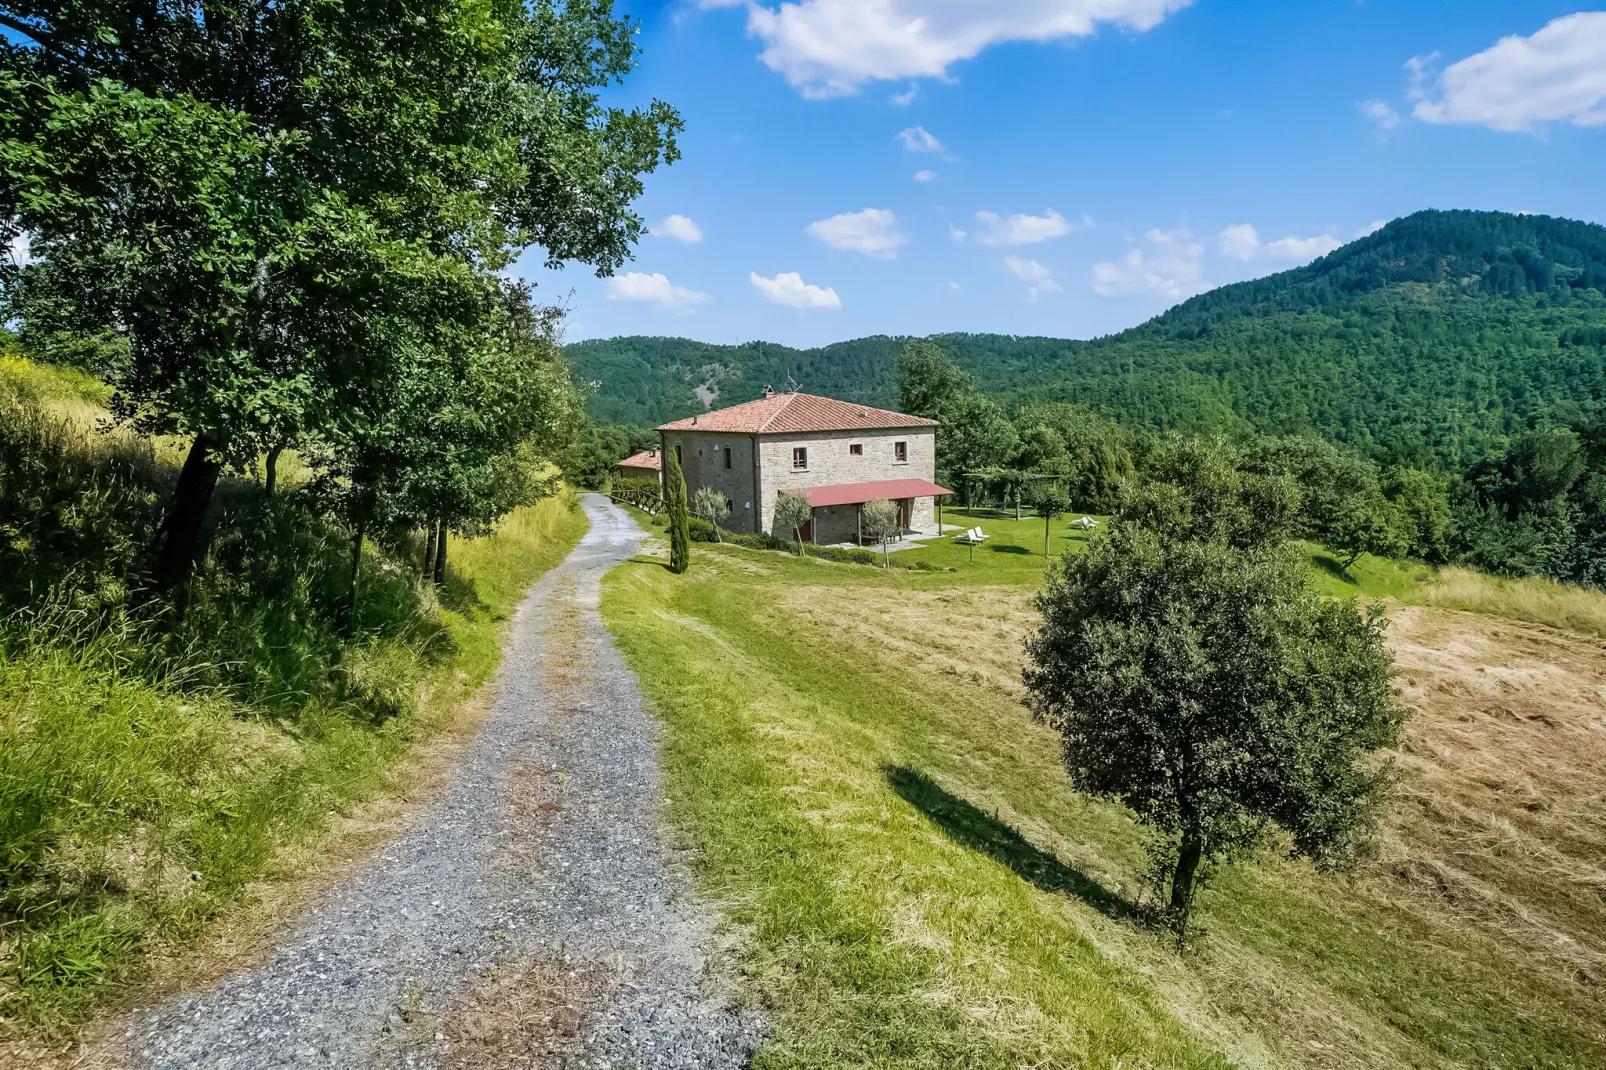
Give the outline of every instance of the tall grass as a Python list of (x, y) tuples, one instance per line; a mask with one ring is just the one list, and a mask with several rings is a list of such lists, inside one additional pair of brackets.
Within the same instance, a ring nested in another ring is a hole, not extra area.
[(0, 362), (0, 1033), (20, 1019), (30, 1029), (56, 1030), (92, 1009), (108, 985), (137, 973), (145, 948), (192, 937), (287, 847), (317, 836), (333, 813), (343, 813), (387, 786), (395, 761), (495, 671), (503, 626), (525, 588), (575, 544), (586, 523), (569, 495), (518, 511), (486, 539), (452, 540), (447, 587), (439, 592), (419, 575), (412, 536), (394, 532), (365, 555), (356, 612), (343, 621), (350, 535), (301, 491), (267, 499), (250, 483), (220, 487), (213, 539), (178, 610), (142, 592), (144, 555), (173, 472), (147, 440), (102, 432), (51, 406), (62, 397), (92, 404), (93, 391), (73, 378), (8, 358)]
[(1439, 570), (1435, 581), (1421, 588), (1412, 600), (1421, 604), (1528, 621), (1592, 636), (1606, 637), (1606, 593), (1541, 578), (1508, 579), (1490, 576), (1460, 567), (1447, 567)]

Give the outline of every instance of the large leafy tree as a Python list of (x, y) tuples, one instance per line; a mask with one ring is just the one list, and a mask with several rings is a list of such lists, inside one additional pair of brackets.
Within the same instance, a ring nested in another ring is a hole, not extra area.
[(3, 279), (13, 314), (42, 314), (125, 337), (127, 356), (114, 372), (117, 414), (145, 430), (188, 435), (192, 443), (161, 538), (156, 572), (170, 582), (186, 573), (220, 466), (293, 442), (319, 439), (342, 415), (358, 380), (405, 392), (389, 379), (427, 365), (417, 350), (480, 329), (483, 305), (464, 278), (497, 272), (526, 246), (539, 245), (552, 266), (579, 260), (607, 274), (626, 257), (643, 224), (630, 208), (644, 173), (675, 157), (679, 116), (660, 102), (638, 110), (604, 108), (596, 95), (635, 63), (634, 27), (605, 0), (464, 5), (435, 0), (294, 0), (276, 5), (244, 0), (187, 8), (98, 0), (69, 4), (4, 1), (0, 21), (20, 44), (5, 46), (0, 76), (0, 238), (27, 232), (42, 262)]
[(1274, 825), (1286, 830), (1296, 851), (1326, 862), (1358, 847), (1390, 780), (1375, 752), (1396, 744), (1403, 717), (1393, 693), (1381, 611), (1319, 596), (1309, 588), (1306, 563), (1283, 539), (1291, 511), (1286, 477), (1244, 476), (1229, 445), (1206, 442), (1172, 446), (1164, 463), (1168, 476), (1132, 490), (1114, 524), (1083, 554), (1064, 556), (1037, 601), (1044, 623), (1030, 641), (1026, 681), (1034, 713), (1060, 733), (1065, 765), (1078, 789), (1125, 804), (1155, 832), (1154, 861), (1168, 888), (1166, 907), (1171, 925), (1184, 934), (1202, 869), (1253, 845)]

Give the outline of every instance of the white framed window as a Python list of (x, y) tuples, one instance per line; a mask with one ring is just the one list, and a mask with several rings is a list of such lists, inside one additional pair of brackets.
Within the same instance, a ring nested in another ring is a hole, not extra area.
[(808, 469), (808, 447), (794, 447), (792, 451), (792, 469), (795, 471), (804, 471)]
[(894, 463), (901, 464), (908, 464), (908, 442), (899, 440), (894, 442)]

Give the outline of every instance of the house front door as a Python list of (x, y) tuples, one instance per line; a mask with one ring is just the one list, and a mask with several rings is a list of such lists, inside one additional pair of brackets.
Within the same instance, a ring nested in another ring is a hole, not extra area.
[(813, 542), (812, 518), (799, 529), (801, 540), (805, 542)]
[(911, 524), (910, 524), (912, 513), (912, 499), (901, 499), (897, 501), (899, 525), (901, 530), (905, 531), (910, 530)]

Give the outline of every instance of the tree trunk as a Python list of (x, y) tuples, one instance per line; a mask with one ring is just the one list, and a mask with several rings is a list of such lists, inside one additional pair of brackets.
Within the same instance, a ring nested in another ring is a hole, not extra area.
[(437, 528), (435, 522), (430, 520), (426, 536), (426, 541), (423, 559), (422, 572), (427, 579), (432, 576), (436, 547)]
[(1203, 839), (1196, 832), (1184, 832), (1180, 846), (1177, 863), (1172, 879), (1169, 910), (1173, 927), (1179, 937), (1184, 935), (1191, 910), (1199, 868), (1201, 864), (1204, 846)]
[(1050, 519), (1045, 516), (1045, 558), (1047, 559), (1050, 555)]
[(200, 548), (205, 518), (221, 471), (221, 462), (217, 455), (218, 443), (208, 435), (201, 435), (196, 438), (185, 459), (168, 513), (159, 532), (155, 548), (153, 578), (158, 588), (171, 589), (189, 578)]
[(363, 546), (366, 524), (366, 518), (358, 522), (353, 538), (351, 566), (347, 610), (347, 624), (349, 628), (355, 622), (358, 596), (358, 587)]
[(439, 529), (436, 546), (436, 555), (433, 570), (433, 578), (436, 586), (444, 586), (446, 578), (448, 531), (445, 520), (441, 519), (438, 523)]
[(281, 444), (269, 450), (265, 459), (265, 495), (270, 498), (275, 495), (277, 480), (277, 466), (278, 460), (284, 448)]

